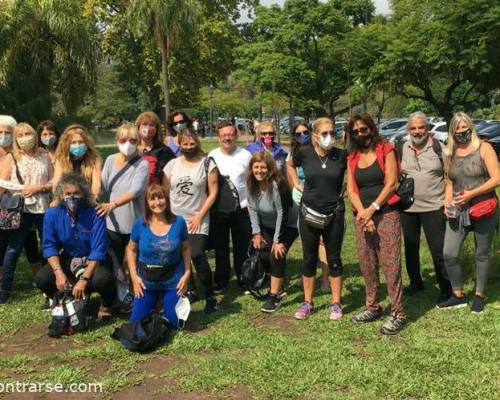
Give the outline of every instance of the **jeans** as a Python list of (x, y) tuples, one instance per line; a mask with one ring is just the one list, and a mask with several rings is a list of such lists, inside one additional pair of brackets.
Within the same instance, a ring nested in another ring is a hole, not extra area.
[(39, 214), (23, 213), (20, 226), (17, 230), (8, 231), (8, 242), (3, 261), (3, 278), (1, 288), (4, 291), (8, 291), (12, 290), (13, 283), (16, 265), (20, 254), (32, 230), (32, 226), (35, 225), (42, 242), (43, 238), (43, 224), (44, 214)]
[(247, 253), (250, 241), (251, 233), (251, 224), (247, 208), (238, 210), (229, 215), (224, 215), (215, 212), (211, 214), (210, 222), (213, 236), (216, 264), (214, 282), (220, 286), (227, 286), (229, 282), (231, 275), (229, 239), (229, 234), (231, 233), (233, 247), (234, 263), (234, 269), (238, 280), (240, 280), (241, 274), (241, 266), (247, 257)]
[(444, 240), (446, 227), (446, 221), (443, 208), (434, 211), (413, 213), (402, 212), (400, 216), (404, 239), (406, 266), (411, 286), (416, 288), (423, 287), (423, 282), (420, 270), (420, 246), (421, 228), (423, 228), (428, 245), (433, 261), (436, 276), (441, 292), (448, 293), (452, 290), (446, 272), (443, 255)]
[(158, 289), (159, 288), (150, 289), (146, 283), (146, 289), (143, 289), (143, 297), (139, 298), (135, 297), (133, 302), (132, 311), (130, 318), (130, 322), (140, 321), (151, 313), (155, 307), (158, 301), (158, 298), (161, 296), (163, 300), (163, 312), (164, 316), (174, 328), (179, 328), (179, 321), (175, 309), (175, 307), (179, 299), (176, 288), (172, 288)]

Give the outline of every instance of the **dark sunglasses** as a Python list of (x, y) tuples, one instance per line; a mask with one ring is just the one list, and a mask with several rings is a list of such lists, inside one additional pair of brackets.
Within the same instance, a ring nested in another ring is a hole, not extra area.
[(137, 140), (132, 138), (120, 138), (119, 140), (118, 138), (118, 143), (123, 144), (124, 144), (128, 141), (129, 142), (133, 145), (137, 144)]
[(260, 135), (263, 136), (274, 136), (275, 133), (272, 131), (267, 131), (265, 132), (261, 132)]
[(307, 135), (309, 134), (309, 131), (307, 130), (305, 131), (299, 132), (295, 132), (295, 136)]
[(183, 119), (175, 122), (174, 121), (174, 125), (182, 124), (186, 123), (186, 120)]
[(333, 136), (335, 135), (335, 131), (334, 130), (330, 130), (328, 131), (324, 131), (320, 133), (321, 136), (326, 137), (328, 135)]
[(362, 133), (364, 134), (369, 132), (369, 128), (367, 127), (362, 127), (358, 129), (352, 129), (352, 134), (357, 135), (360, 133)]

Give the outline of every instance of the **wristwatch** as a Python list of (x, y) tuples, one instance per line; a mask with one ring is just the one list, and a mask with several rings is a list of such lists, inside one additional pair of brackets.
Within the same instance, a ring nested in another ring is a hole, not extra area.
[(81, 280), (83, 280), (89, 282), (90, 280), (90, 278), (82, 274), (79, 278)]
[(375, 201), (371, 203), (371, 206), (377, 211), (381, 210), (380, 209), (380, 207)]

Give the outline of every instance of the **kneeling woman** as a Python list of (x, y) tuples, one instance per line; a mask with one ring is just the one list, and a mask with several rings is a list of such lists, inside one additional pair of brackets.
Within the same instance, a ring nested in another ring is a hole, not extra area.
[(164, 316), (174, 328), (179, 328), (179, 322), (175, 309), (180, 296), (186, 292), (191, 272), (190, 268), (191, 260), (186, 222), (183, 218), (172, 214), (167, 194), (160, 185), (154, 184), (147, 189), (146, 197), (145, 217), (137, 220), (133, 226), (130, 240), (127, 250), (127, 259), (135, 297), (130, 321), (138, 321), (149, 315), (156, 305), (159, 297), (163, 298)]
[(105, 220), (98, 216), (93, 203), (89, 185), (82, 175), (74, 172), (62, 176), (55, 190), (55, 197), (59, 205), (55, 207), (48, 208), (45, 215), (43, 229), (43, 255), (48, 261), (48, 265), (43, 266), (35, 277), (35, 283), (48, 297), (52, 297), (58, 289), (62, 291), (71, 287), (74, 298), (81, 298), (95, 291), (99, 293), (103, 301), (98, 316), (103, 319), (111, 317), (111, 306), (116, 296), (116, 289), (111, 268), (109, 263), (103, 264), (106, 259), (109, 243), (106, 232)]
[(273, 312), (277, 310), (281, 303), (280, 291), (282, 287), (287, 253), (298, 234), (295, 221), (288, 221), (288, 212), (292, 204), (291, 194), (286, 182), (277, 168), (276, 163), (269, 152), (261, 151), (253, 155), (250, 161), (247, 182), (247, 191), (253, 238), (252, 243), (253, 247), (260, 250), (260, 254), (262, 261), (271, 274), (271, 280), (270, 295), (261, 309), (264, 312)]

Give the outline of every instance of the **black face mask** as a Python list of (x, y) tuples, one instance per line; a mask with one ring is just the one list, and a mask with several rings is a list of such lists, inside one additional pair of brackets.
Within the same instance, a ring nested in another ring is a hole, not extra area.
[(472, 135), (472, 132), (470, 128), (465, 131), (461, 132), (456, 132), (454, 135), (454, 139), (457, 144), (459, 144), (464, 145), (469, 143), (471, 139)]
[(367, 134), (369, 135), (353, 135), (351, 136), (352, 140), (356, 145), (358, 148), (365, 149), (369, 147), (371, 145), (372, 141), (372, 134)]
[(182, 148), (181, 146), (181, 152), (185, 157), (187, 159), (191, 159), (197, 156), (199, 152), (199, 150), (197, 147), (186, 149), (188, 148)]

